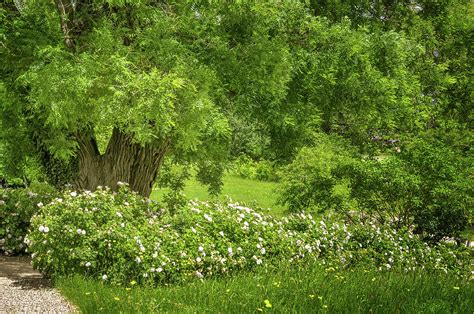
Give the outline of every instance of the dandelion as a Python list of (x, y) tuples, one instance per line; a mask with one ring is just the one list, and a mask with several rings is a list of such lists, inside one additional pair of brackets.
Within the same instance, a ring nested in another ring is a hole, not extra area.
[(265, 299), (264, 302), (266, 308), (271, 308), (272, 306), (271, 302), (267, 299)]

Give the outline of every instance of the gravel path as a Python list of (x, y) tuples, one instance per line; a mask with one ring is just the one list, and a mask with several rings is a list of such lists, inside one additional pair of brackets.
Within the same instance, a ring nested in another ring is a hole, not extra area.
[(68, 313), (77, 312), (72, 305), (68, 304), (60, 294), (52, 288), (48, 280), (44, 279), (41, 275), (31, 267), (30, 259), (26, 257), (8, 257), (0, 255), (0, 313)]

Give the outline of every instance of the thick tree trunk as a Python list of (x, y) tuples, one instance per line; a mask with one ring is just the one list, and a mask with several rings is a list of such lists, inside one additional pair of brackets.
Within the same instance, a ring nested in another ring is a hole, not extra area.
[(78, 155), (79, 159), (78, 172), (77, 176), (73, 184), (75, 188), (89, 190), (93, 190), (100, 186), (107, 186), (114, 190), (118, 189), (118, 182), (124, 182), (128, 183), (131, 190), (135, 191), (141, 195), (148, 197), (152, 191), (153, 185), (157, 176), (165, 155), (168, 150), (170, 142), (165, 140), (158, 148), (148, 145), (143, 146), (133, 142), (131, 137), (117, 129), (114, 129), (112, 135), (105, 153), (101, 155), (97, 147), (94, 137), (81, 133), (76, 135), (79, 145)]

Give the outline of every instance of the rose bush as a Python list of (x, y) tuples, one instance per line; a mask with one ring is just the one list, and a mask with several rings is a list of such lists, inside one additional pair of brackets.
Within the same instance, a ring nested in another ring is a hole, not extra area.
[(469, 274), (469, 252), (455, 243), (440, 242), (437, 246), (428, 246), (408, 229), (394, 230), (389, 224), (381, 225), (370, 219), (353, 217), (350, 222), (338, 217), (317, 220), (309, 214), (301, 213), (282, 218), (275, 218), (263, 210), (250, 208), (234, 203), (213, 203), (192, 201), (172, 215), (154, 202), (132, 193), (124, 186), (117, 194), (104, 189), (83, 193), (69, 192), (42, 207), (32, 219), (32, 229), (26, 240), (33, 259), (33, 265), (42, 272), (51, 276), (76, 273), (122, 284), (133, 282), (153, 284), (184, 280), (193, 277), (203, 278), (233, 273), (244, 270), (248, 271), (284, 260), (294, 263), (311, 259), (332, 267), (348, 267), (362, 263), (381, 270), (396, 268), (405, 271), (424, 269), (432, 271), (454, 272), (462, 275)]
[(24, 254), (26, 247), (23, 241), (28, 231), (30, 224), (30, 219), (38, 209), (37, 204), (48, 203), (53, 197), (51, 193), (43, 193), (39, 194), (30, 189), (20, 188), (22, 189), (0, 188), (0, 253), (7, 255), (11, 255)]

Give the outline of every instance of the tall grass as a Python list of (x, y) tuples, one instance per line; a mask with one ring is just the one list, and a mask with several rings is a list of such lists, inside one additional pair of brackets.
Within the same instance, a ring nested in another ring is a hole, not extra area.
[(302, 266), (282, 265), (278, 268), (264, 269), (254, 273), (241, 274), (233, 277), (201, 281), (197, 280), (186, 284), (160, 287), (119, 287), (107, 285), (98, 281), (76, 277), (59, 279), (56, 284), (63, 294), (85, 313), (154, 312), (205, 313), (245, 313), (273, 311), (280, 313), (311, 313), (324, 312), (353, 313), (471, 313), (474, 308), (474, 287), (472, 282), (460, 281), (454, 277), (424, 273), (369, 272), (362, 269), (340, 272), (331, 268), (325, 268), (314, 265)]

